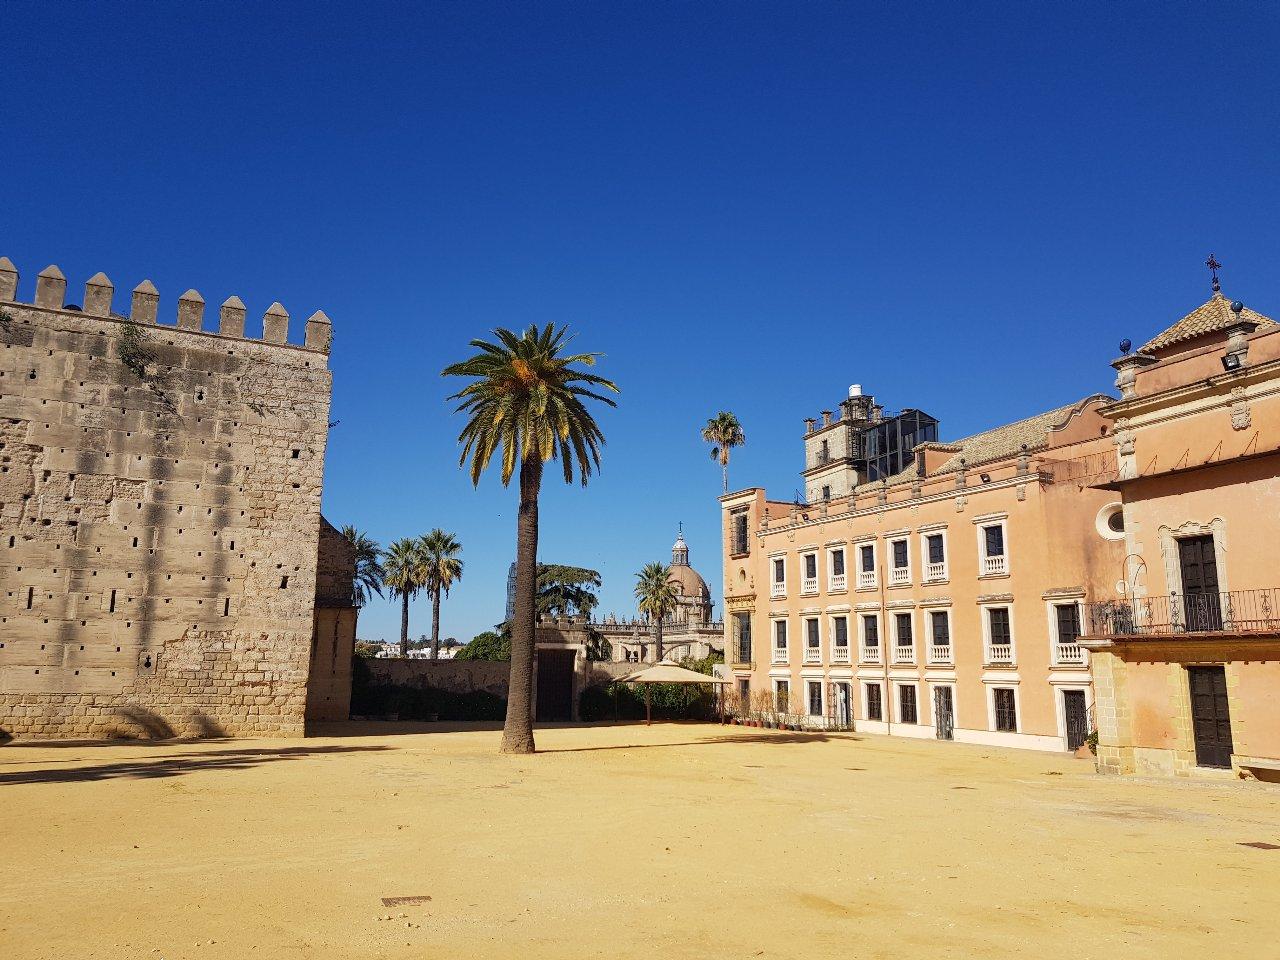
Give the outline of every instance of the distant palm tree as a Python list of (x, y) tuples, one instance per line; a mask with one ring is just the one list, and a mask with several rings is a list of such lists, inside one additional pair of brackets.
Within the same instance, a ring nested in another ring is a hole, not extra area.
[(432, 625), (431, 642), (432, 660), (439, 660), (440, 639), (439, 634), (441, 596), (447, 596), (452, 585), (462, 577), (463, 562), (458, 556), (462, 549), (460, 544), (452, 534), (437, 528), (422, 537), (419, 542), (424, 562), (424, 588), (432, 601)]
[(345, 525), (341, 531), (342, 536), (355, 547), (355, 574), (353, 584), (353, 605), (358, 608), (363, 607), (376, 592), (379, 597), (383, 596), (383, 580), (385, 573), (381, 564), (382, 551), (378, 542), (351, 525)]
[(409, 601), (422, 589), (425, 579), (425, 566), (420, 539), (403, 538), (390, 544), (384, 555), (384, 583), (392, 598), (400, 597), (402, 603), (401, 622), (400, 657), (407, 657), (409, 646)]
[(477, 339), (470, 342), (480, 353), (444, 369), (443, 375), (467, 377), (472, 381), (451, 397), (469, 418), (459, 437), (463, 445), (459, 464), (468, 464), (474, 485), (500, 449), (502, 482), (506, 486), (517, 472), (519, 480), (514, 618), (511, 627), (511, 665), (502, 752), (529, 753), (535, 751), (532, 722), (534, 637), (539, 497), (544, 463), (560, 458), (566, 483), (572, 483), (576, 471), (583, 485), (599, 463), (599, 453), (605, 439), (583, 401), (590, 398), (614, 406), (616, 402), (596, 390), (619, 392), (615, 384), (580, 368), (593, 366), (599, 354), (562, 354), (570, 341), (567, 328), (548, 324), (542, 328), (532, 324), (523, 334), (504, 329), (495, 330), (496, 344)]
[(745, 435), (737, 418), (732, 412), (722, 411), (708, 421), (702, 432), (702, 438), (707, 442), (713, 444), (710, 454), (712, 459), (718, 461), (722, 468), (723, 491), (727, 493), (729, 488), (727, 474), (731, 449), (743, 445), (745, 441)]
[(637, 575), (637, 581), (634, 592), (640, 613), (646, 613), (655, 624), (655, 644), (656, 662), (661, 663), (664, 655), (663, 646), (663, 623), (675, 610), (678, 595), (676, 584), (671, 581), (671, 567), (658, 562), (652, 562), (644, 566)]

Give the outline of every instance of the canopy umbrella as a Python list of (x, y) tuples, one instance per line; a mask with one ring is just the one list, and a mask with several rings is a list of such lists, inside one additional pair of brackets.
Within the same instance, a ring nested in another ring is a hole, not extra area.
[(620, 678), (620, 682), (640, 684), (644, 686), (646, 713), (646, 725), (651, 725), (651, 711), (649, 691), (649, 685), (655, 683), (700, 684), (708, 684), (727, 685), (728, 680), (696, 672), (673, 664), (663, 663), (641, 670)]

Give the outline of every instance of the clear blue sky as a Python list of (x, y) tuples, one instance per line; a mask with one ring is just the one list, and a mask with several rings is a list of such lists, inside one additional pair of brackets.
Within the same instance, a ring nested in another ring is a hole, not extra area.
[[(599, 411), (608, 442), (603, 475), (586, 490), (549, 483), (543, 503), (543, 558), (598, 567), (604, 574), (603, 610), (630, 611), (632, 573), (647, 560), (664, 558), (683, 519), (694, 560), (719, 598), (717, 473), (697, 430), (719, 408), (738, 412), (750, 441), (730, 467), (733, 486), (762, 485), (786, 499), (799, 487), (801, 423), (860, 381), (889, 407), (920, 406), (941, 419), (943, 438), (954, 438), (1109, 388), (1118, 340), (1141, 341), (1207, 297), (1206, 254), (1219, 255), (1227, 294), (1280, 318), (1280, 11), (1274, 4), (468, 3), (430, 4), (10, 3), (1, 10), (0, 251), (19, 264), (26, 298), (41, 267), (58, 262), (77, 300), (85, 278), (102, 269), (116, 282), (118, 310), (143, 276), (158, 284), (166, 317), (189, 286), (215, 305), (235, 292), (257, 318), (277, 298), (301, 321), (319, 307), (335, 320), (335, 387), (324, 508), (333, 523), (355, 523), (383, 541), (444, 526), (465, 544), (466, 578), (445, 605), (443, 633), (465, 639), (500, 619), (514, 538), (515, 493), (488, 479), (476, 492), (455, 465), (457, 429), (438, 371), (492, 326), (567, 321), (624, 391), (618, 411)], [(399, 619), (392, 604), (376, 603), (362, 614), (361, 637), (395, 637)], [(427, 603), (414, 606), (414, 634), (429, 629)]]

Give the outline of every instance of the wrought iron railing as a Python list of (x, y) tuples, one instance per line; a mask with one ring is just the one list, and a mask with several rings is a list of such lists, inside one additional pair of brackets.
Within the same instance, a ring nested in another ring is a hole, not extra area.
[(1084, 604), (1086, 631), (1090, 636), (1140, 636), (1227, 632), (1280, 632), (1280, 588), (1263, 588), (1252, 590), (1131, 598)]

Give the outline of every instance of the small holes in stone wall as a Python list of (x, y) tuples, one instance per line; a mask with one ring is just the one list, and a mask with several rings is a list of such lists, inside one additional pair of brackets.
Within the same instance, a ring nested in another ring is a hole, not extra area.
[(280, 589), (286, 589), (288, 585), (288, 574), (282, 577), (280, 585)]

